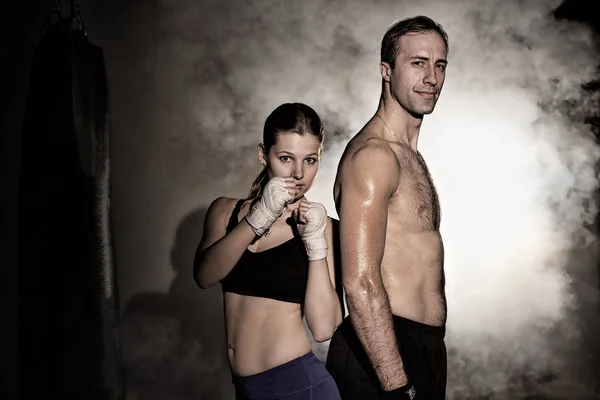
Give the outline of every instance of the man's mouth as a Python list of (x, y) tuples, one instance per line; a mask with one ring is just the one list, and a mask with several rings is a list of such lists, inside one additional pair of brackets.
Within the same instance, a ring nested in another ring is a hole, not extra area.
[(436, 92), (421, 91), (417, 91), (418, 94), (424, 97), (429, 98), (434, 98), (436, 94)]

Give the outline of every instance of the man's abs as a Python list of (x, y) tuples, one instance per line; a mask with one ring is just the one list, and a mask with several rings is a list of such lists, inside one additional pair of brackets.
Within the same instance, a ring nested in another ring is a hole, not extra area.
[(439, 232), (411, 233), (395, 232), (387, 237), (385, 251), (382, 263), (382, 276), (384, 285), (389, 297), (392, 314), (433, 326), (445, 326), (447, 311), (444, 287), (445, 281), (443, 267), (443, 244)]
[(401, 172), (398, 189), (388, 204), (388, 215), (385, 250), (382, 262), (382, 276), (393, 314), (430, 325), (441, 326), (446, 323), (446, 303), (444, 289), (445, 284), (443, 267), (444, 257), (442, 238), (439, 232), (440, 222), (440, 207), (436, 190), (426, 164), (420, 154), (403, 145), (398, 145), (395, 150)]

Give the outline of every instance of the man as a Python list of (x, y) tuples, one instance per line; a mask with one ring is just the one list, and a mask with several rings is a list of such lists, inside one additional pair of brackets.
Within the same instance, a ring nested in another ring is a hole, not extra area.
[(388, 29), (382, 41), (380, 70), (382, 78), (382, 94), (377, 112), (359, 133), (348, 143), (339, 165), (334, 190), (334, 197), (339, 217), (343, 283), (349, 314), (332, 338), (327, 361), (327, 367), (337, 383), (343, 400), (402, 399), (436, 400), (445, 398), (446, 374), (446, 351), (444, 340), (447, 311), (444, 288), (443, 247), (440, 232), (440, 210), (437, 195), (424, 160), (416, 148), (423, 116), (432, 112), (443, 86), (447, 61), (447, 35), (440, 25), (423, 15), (397, 22)]

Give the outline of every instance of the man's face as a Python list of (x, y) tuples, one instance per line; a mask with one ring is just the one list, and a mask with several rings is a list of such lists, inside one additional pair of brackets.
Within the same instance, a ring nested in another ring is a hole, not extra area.
[(446, 62), (446, 48), (443, 38), (436, 32), (428, 32), (424, 33), (410, 33), (402, 36), (399, 40), (400, 50), (396, 58), (394, 69), (390, 69), (388, 63), (382, 63), (381, 67), (383, 79), (389, 82), (391, 95), (398, 101), (400, 105), (412, 114), (421, 115), (430, 114), (433, 110), (441, 92), (445, 77)]

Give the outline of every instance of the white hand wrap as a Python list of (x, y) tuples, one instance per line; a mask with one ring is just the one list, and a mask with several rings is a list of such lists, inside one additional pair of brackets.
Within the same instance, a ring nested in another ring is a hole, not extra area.
[(327, 241), (325, 235), (325, 231), (327, 224), (327, 213), (325, 207), (321, 204), (313, 202), (305, 216), (307, 223), (298, 225), (298, 229), (306, 249), (309, 261), (313, 261), (323, 259), (327, 257), (328, 247)]
[(261, 236), (265, 233), (283, 212), (287, 203), (294, 199), (289, 193), (286, 182), (283, 178), (276, 177), (270, 180), (266, 185), (260, 198), (248, 213), (245, 218), (257, 236)]

